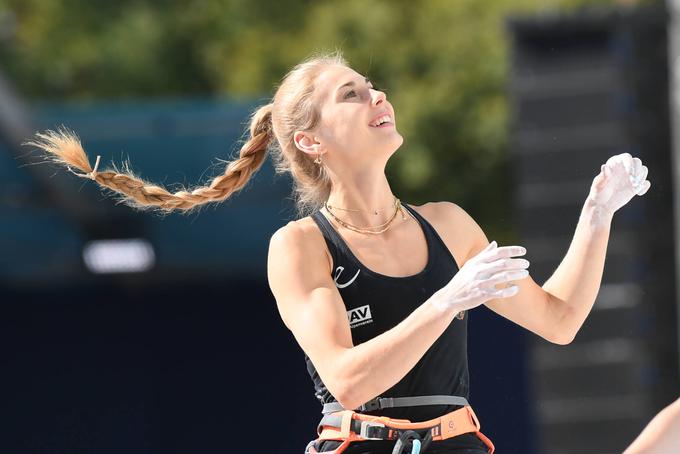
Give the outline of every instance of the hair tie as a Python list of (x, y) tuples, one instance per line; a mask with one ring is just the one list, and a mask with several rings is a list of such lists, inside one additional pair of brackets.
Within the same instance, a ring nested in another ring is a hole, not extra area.
[(96, 159), (95, 165), (92, 171), (88, 173), (78, 173), (72, 170), (70, 166), (67, 166), (68, 171), (69, 171), (75, 175), (82, 178), (87, 178), (92, 180), (96, 180), (98, 166), (99, 166), (101, 156), (99, 154)]

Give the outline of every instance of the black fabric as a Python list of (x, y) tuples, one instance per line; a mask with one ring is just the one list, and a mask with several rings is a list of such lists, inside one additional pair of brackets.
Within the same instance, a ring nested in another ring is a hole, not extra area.
[[(438, 234), (428, 221), (407, 204), (402, 204), (419, 222), (426, 239), (428, 248), (428, 259), (425, 268), (416, 274), (404, 277), (396, 277), (380, 274), (369, 269), (360, 262), (328, 220), (319, 210), (311, 215), (321, 230), (333, 260), (333, 277), (348, 312), (353, 342), (355, 346), (367, 341), (395, 326), (422, 304), (435, 292), (449, 282), (458, 270), (455, 260)], [(411, 370), (398, 383), (380, 395), (384, 397), (401, 397), (445, 394), (469, 398), (469, 379), (467, 355), (467, 313), (462, 319), (456, 318)], [(409, 420), (414, 422), (432, 419), (461, 407), (450, 405), (433, 405), (416, 407), (393, 408), (364, 412), (369, 414)], [(481, 448), (486, 453), (485, 445), (475, 435), (465, 435), (433, 443), (426, 453), (463, 452), (440, 450), (452, 448)], [(305, 355), (307, 369), (314, 384), (316, 398), (323, 404), (336, 401), (323, 383), (310, 359)], [(394, 446), (394, 441), (368, 441), (351, 444), (364, 446), (346, 452), (379, 454), (385, 446)], [(337, 442), (323, 442), (322, 452), (337, 446)]]

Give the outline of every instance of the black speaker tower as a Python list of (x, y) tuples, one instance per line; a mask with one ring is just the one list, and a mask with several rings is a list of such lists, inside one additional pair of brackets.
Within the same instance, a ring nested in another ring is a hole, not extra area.
[(641, 158), (649, 168), (650, 190), (644, 197), (637, 197), (616, 213), (612, 227), (603, 279), (595, 307), (573, 343), (560, 347), (536, 337), (531, 344), (532, 381), (538, 452), (548, 454), (620, 454), (658, 410), (678, 396), (678, 349), (675, 277), (673, 203), (669, 109), (668, 36), (666, 11), (650, 10), (586, 11), (567, 16), (515, 18), (507, 22), (512, 39), (512, 63), (510, 88), (513, 110), (511, 160), (517, 191), (514, 198), (519, 214), (520, 244), (527, 247), (532, 276), (540, 285), (547, 280), (565, 255), (593, 179), (610, 156), (625, 152)]

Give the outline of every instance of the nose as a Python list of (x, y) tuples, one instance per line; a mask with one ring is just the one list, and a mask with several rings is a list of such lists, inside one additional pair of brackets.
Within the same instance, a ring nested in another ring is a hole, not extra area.
[(377, 90), (371, 89), (371, 97), (372, 95), (371, 101), (373, 106), (377, 106), (384, 102), (386, 100), (386, 96), (384, 92)]

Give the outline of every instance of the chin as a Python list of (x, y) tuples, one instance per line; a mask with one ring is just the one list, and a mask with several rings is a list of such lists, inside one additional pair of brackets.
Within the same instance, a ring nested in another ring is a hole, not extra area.
[(398, 138), (394, 138), (396, 139), (390, 143), (389, 146), (386, 146), (386, 150), (389, 154), (390, 156), (393, 154), (400, 148), (404, 141), (403, 137), (401, 135), (397, 134)]
[(394, 138), (394, 142), (393, 147), (394, 145), (394, 151), (400, 147), (403, 144), (404, 140), (402, 136), (397, 132), (395, 132), (396, 137)]

